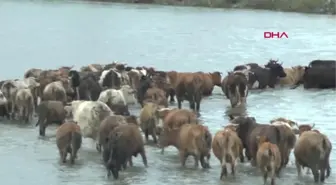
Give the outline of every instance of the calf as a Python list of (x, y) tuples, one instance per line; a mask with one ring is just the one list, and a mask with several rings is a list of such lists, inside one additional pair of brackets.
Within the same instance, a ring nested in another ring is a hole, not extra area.
[(15, 101), (15, 107), (16, 105), (19, 111), (20, 119), (21, 121), (25, 121), (27, 124), (33, 118), (34, 106), (34, 99), (33, 94), (32, 94), (30, 89), (26, 88), (22, 89), (19, 89), (16, 94)]
[(70, 161), (73, 165), (74, 164), (75, 160), (76, 157), (77, 159), (77, 153), (81, 146), (82, 142), (82, 137), (80, 127), (74, 122), (66, 122), (59, 127), (56, 132), (56, 142), (59, 152), (61, 161), (64, 163), (66, 162), (66, 158), (68, 153), (70, 153)]
[(123, 85), (119, 90), (113, 89), (109, 89), (102, 91), (100, 95), (99, 96), (98, 101), (100, 101), (111, 106), (115, 104), (123, 104), (125, 105), (134, 104), (136, 103), (135, 92), (129, 85)]
[(157, 135), (156, 137), (157, 131), (157, 127), (159, 123), (158, 112), (158, 111), (160, 108), (157, 104), (153, 103), (146, 103), (140, 112), (140, 125), (142, 130), (145, 134), (146, 141), (148, 142), (148, 138), (150, 134), (151, 135), (153, 139), (154, 143), (157, 143)]
[(263, 136), (261, 136), (257, 138), (259, 141), (257, 155), (257, 164), (263, 175), (264, 184), (266, 184), (267, 179), (270, 174), (271, 181), (271, 185), (275, 185), (275, 180), (276, 174), (278, 177), (281, 170), (281, 157), (279, 149), (276, 145), (269, 142), (267, 142), (267, 138)]

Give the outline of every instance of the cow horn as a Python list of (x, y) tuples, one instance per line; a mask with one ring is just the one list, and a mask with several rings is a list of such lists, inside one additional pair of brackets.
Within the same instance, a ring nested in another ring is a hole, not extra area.
[(313, 128), (315, 127), (315, 123), (312, 123), (314, 124), (310, 127)]

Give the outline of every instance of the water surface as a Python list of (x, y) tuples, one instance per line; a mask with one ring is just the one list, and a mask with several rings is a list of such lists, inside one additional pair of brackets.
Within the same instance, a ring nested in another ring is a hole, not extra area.
[[(331, 16), (273, 12), (171, 7), (147, 5), (125, 5), (121, 4), (69, 2), (63, 1), (44, 3), (40, 1), (22, 1), (18, 2), (0, 1), (0, 8), (0, 60), (5, 67), (0, 68), (0, 79), (22, 78), (24, 71), (32, 67), (48, 69), (73, 64), (76, 68), (93, 62), (106, 63), (114, 60), (123, 61), (134, 66), (154, 66), (158, 69), (165, 70), (194, 71), (221, 71), (225, 73), (236, 65), (249, 62), (265, 63), (269, 58), (277, 58), (284, 62), (284, 66), (303, 65), (314, 59), (336, 59), (336, 30), (335, 17)], [(119, 180), (106, 179), (106, 172), (91, 140), (85, 139), (77, 164), (73, 166), (59, 164), (55, 140), (55, 127), (48, 128), (47, 133), (48, 137), (44, 139), (38, 138), (38, 130), (32, 125), (24, 126), (3, 121), (0, 125), (0, 160), (1, 166), (0, 177), (4, 183), (13, 185), (24, 184), (41, 185), (47, 183), (51, 185), (67, 184), (74, 185), (137, 184), (165, 185), (176, 184), (228, 184), (232, 185), (249, 184), (263, 184), (260, 174), (247, 163), (239, 165), (236, 178), (229, 177), (225, 182), (219, 181), (220, 165), (213, 155), (211, 159), (211, 170), (193, 169), (192, 157), (188, 162), (186, 169), (181, 168), (176, 150), (170, 147), (165, 155), (161, 155), (159, 149), (150, 146), (146, 147), (150, 167), (144, 168), (141, 159), (135, 159), (135, 166), (122, 173)], [(335, 92), (331, 90), (298, 90), (280, 89), (251, 93), (248, 98), (247, 114), (255, 116), (259, 123), (266, 123), (271, 119), (282, 116), (304, 123), (315, 123), (317, 128), (328, 135), (335, 149), (336, 130)], [(201, 118), (210, 129), (213, 134), (229, 121), (224, 113), (235, 111), (228, 109), (229, 101), (223, 97), (221, 90), (216, 88), (213, 97), (205, 98), (201, 106)], [(277, 185), (300, 184), (312, 184), (313, 178), (308, 175), (298, 180), (292, 156), (290, 163), (277, 181)], [(289, 39), (273, 40), (263, 40), (263, 31), (284, 31), (289, 34)], [(336, 154), (333, 150), (331, 157), (331, 167), (336, 170)], [(332, 170), (332, 176), (325, 183), (336, 184), (335, 174)], [(132, 111), (137, 114), (140, 106), (132, 107)]]

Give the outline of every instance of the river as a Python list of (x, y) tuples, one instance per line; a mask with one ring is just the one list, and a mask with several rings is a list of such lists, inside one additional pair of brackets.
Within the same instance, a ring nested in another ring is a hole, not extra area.
[[(165, 70), (194, 71), (211, 71), (218, 70), (225, 73), (236, 65), (249, 62), (265, 63), (269, 58), (277, 58), (284, 62), (284, 66), (304, 65), (314, 59), (336, 59), (336, 24), (334, 16), (316, 15), (262, 11), (232, 10), (157, 6), (153, 5), (138, 5), (57, 1), (44, 2), (40, 1), (24, 1), (16, 2), (2, 0), (0, 4), (0, 59), (2, 67), (0, 69), (0, 79), (21, 78), (26, 70), (33, 67), (40, 68), (53, 68), (73, 64), (76, 68), (91, 63), (106, 63), (116, 60), (126, 62), (132, 66), (154, 66), (158, 69)], [(107, 179), (106, 172), (91, 140), (85, 139), (76, 166), (60, 165), (55, 142), (55, 127), (47, 127), (47, 138), (38, 138), (38, 131), (34, 125), (21, 125), (2, 120), (0, 126), (0, 177), (2, 184), (15, 185), (29, 184), (42, 185), (46, 184), (53, 185), (103, 185), (107, 184), (158, 185), (183, 184), (187, 185), (218, 184), (238, 185), (262, 184), (262, 179), (257, 170), (251, 167), (249, 163), (239, 164), (236, 178), (229, 177), (223, 182), (219, 180), (220, 168), (218, 160), (212, 155), (211, 162), (212, 168), (208, 170), (192, 169), (192, 158), (188, 159), (187, 168), (181, 169), (176, 149), (171, 147), (164, 155), (160, 155), (160, 150), (146, 145), (149, 167), (145, 169), (140, 158), (135, 159), (135, 166), (122, 173), (119, 180)], [(265, 123), (276, 117), (283, 116), (302, 123), (315, 123), (317, 128), (330, 138), (335, 150), (336, 130), (336, 111), (335, 90), (305, 90), (299, 88), (295, 90), (283, 89), (268, 90), (250, 93), (248, 99), (247, 114), (256, 117), (258, 122)], [(217, 88), (212, 96), (203, 100), (201, 107), (201, 118), (210, 129), (213, 134), (229, 121), (225, 115), (228, 110), (229, 101), (223, 97), (221, 90)], [(278, 185), (300, 184), (313, 184), (313, 177), (305, 175), (301, 180), (297, 176), (292, 154), (290, 164), (282, 173), (281, 178), (276, 180)], [(263, 31), (287, 32), (289, 39), (263, 39)], [(333, 149), (331, 156), (332, 176), (326, 180), (326, 184), (336, 184), (336, 153)], [(131, 108), (134, 113), (138, 114), (139, 106)]]

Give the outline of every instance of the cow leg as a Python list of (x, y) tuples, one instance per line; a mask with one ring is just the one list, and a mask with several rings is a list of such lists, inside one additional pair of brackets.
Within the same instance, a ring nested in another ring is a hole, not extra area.
[(210, 166), (207, 159), (207, 162), (205, 159), (206, 156), (202, 155), (200, 157), (200, 161), (202, 168), (206, 169), (204, 168), (210, 168)]
[(295, 160), (295, 163), (297, 171), (299, 177), (301, 177), (302, 173), (301, 175), (301, 166), (297, 160)]
[(148, 142), (149, 138), (149, 131), (147, 127), (145, 130), (145, 134), (146, 142)]
[(175, 97), (175, 93), (173, 89), (171, 89), (169, 94), (170, 96), (170, 102), (175, 102), (174, 95)]
[(145, 151), (144, 147), (139, 151), (141, 152), (139, 152), (142, 158), (143, 162), (146, 168), (147, 167), (148, 167), (146, 154)]
[(180, 150), (179, 152), (181, 165), (183, 167), (185, 167), (186, 160), (188, 156), (188, 154), (184, 151)]
[(266, 170), (263, 175), (263, 177), (264, 185), (268, 184), (267, 183), (268, 172)]
[(222, 161), (221, 166), (221, 170), (220, 179), (221, 179), (225, 176), (227, 176), (227, 170), (226, 161), (224, 161), (226, 160)]
[(182, 104), (181, 106), (183, 100), (182, 99), (179, 95), (178, 97), (177, 95), (178, 107), (180, 110), (181, 108)]
[(155, 129), (153, 129), (152, 132), (152, 137), (155, 144), (157, 144), (157, 138)]
[(201, 158), (200, 155), (194, 154), (193, 157), (194, 155), (195, 164), (194, 162), (194, 167), (197, 168), (198, 168), (200, 159)]
[(128, 159), (129, 165), (131, 168), (133, 166), (132, 157), (131, 155)]
[(65, 150), (63, 150), (62, 153), (62, 162), (65, 163), (66, 163), (66, 160), (68, 152)]
[(235, 161), (237, 160), (233, 160), (232, 156), (231, 159), (232, 159), (231, 164), (231, 173), (234, 177), (235, 176), (235, 172), (236, 170), (235, 165)]
[(318, 183), (320, 174), (319, 173), (318, 168), (317, 170), (316, 166), (315, 166), (311, 168), (314, 178), (315, 183)]

